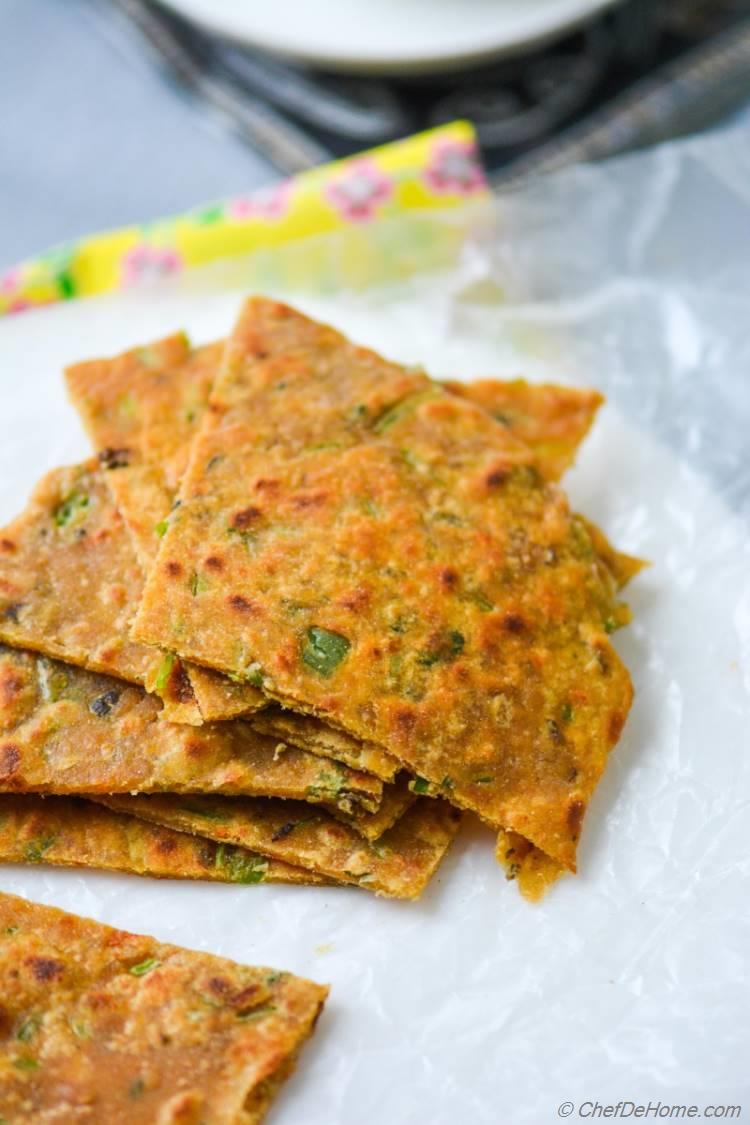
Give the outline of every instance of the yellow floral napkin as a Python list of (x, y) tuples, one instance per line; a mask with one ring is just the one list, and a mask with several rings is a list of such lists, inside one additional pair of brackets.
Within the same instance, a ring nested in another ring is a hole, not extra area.
[(313, 170), (270, 187), (169, 218), (90, 236), (26, 261), (0, 275), (0, 315), (62, 300), (138, 286), (220, 258), (227, 258), (355, 225), (360, 226), (400, 212), (430, 208), (444, 208), (487, 193), (487, 186), (472, 126), (458, 122)]

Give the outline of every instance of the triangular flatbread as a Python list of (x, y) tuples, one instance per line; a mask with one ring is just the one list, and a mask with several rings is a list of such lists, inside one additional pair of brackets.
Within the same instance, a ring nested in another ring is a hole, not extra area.
[(165, 944), (9, 895), (0, 894), (0, 1105), (4, 1117), (15, 1125), (43, 1125), (85, 1119), (116, 1125), (197, 1125), (201, 1122), (236, 1123), (259, 1120), (259, 1111), (267, 1108), (269, 1083), (289, 1073), (296, 1055), (313, 1030), (329, 990), (311, 982), (276, 970), (244, 967), (226, 959)]
[[(224, 672), (259, 677), (266, 694), (382, 747), (459, 806), (474, 809), (488, 824), (520, 833), (558, 862), (572, 870), (586, 806), (621, 731), (633, 697), (630, 679), (607, 636), (628, 618), (616, 598), (616, 580), (597, 556), (585, 523), (571, 513), (562, 490), (542, 479), (531, 451), (474, 404), (443, 391), (420, 373), (390, 363), (283, 305), (255, 298), (247, 303), (230, 342), (183, 481), (178, 519), (170, 522), (145, 589), (133, 636)], [(206, 583), (195, 597), (185, 587), (192, 573)]]

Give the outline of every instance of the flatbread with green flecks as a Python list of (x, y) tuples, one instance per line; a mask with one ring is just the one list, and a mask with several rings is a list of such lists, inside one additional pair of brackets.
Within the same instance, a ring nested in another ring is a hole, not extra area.
[(371, 814), (379, 808), (383, 784), (376, 778), (260, 735), (241, 720), (195, 727), (161, 721), (159, 701), (137, 687), (24, 651), (0, 646), (0, 791), (69, 794), (128, 792), (217, 792), (276, 796), (336, 805), (351, 815), (357, 808)]
[[(92, 460), (81, 466), (51, 471), (38, 486), (25, 513), (0, 533), (0, 638), (10, 644), (32, 648), (86, 668), (142, 684), (163, 698), (167, 718), (199, 726), (202, 721), (193, 696), (193, 686), (207, 682), (199, 669), (188, 673), (176, 656), (131, 641), (127, 629), (143, 581), (129, 537), (104, 481), (104, 471)], [(322, 773), (321, 756), (327, 759), (329, 746), (338, 760), (331, 765), (332, 778), (348, 773), (340, 759), (363, 763), (354, 767), (367, 796), (374, 794), (373, 812), (382, 787), (363, 777), (361, 770), (375, 766), (379, 773), (393, 778), (398, 766), (380, 750), (334, 732), (327, 732), (318, 721), (299, 718), (297, 735), (289, 744), (304, 749), (307, 740), (318, 758), (313, 771)], [(262, 724), (278, 741), (295, 729), (295, 717), (278, 723)], [(205, 673), (214, 685), (234, 687), (226, 677)]]
[(93, 868), (159, 878), (192, 879), (245, 884), (274, 883), (317, 885), (326, 881), (321, 876), (231, 845), (225, 845), (151, 824), (141, 819), (117, 813), (93, 802), (78, 798), (2, 795), (0, 799), (0, 864), (38, 864)]
[[(143, 569), (147, 573), (158, 550), (187, 461), (189, 446), (203, 413), (224, 346), (224, 341), (190, 351), (185, 335), (180, 333), (110, 359), (87, 361), (67, 368), (68, 391), (107, 473), (107, 483), (130, 532)], [(475, 400), (533, 447), (550, 478), (557, 476), (572, 462), (576, 449), (587, 432), (602, 400), (596, 392), (556, 386), (537, 386), (518, 380), (507, 382), (486, 380), (470, 384), (446, 384), (453, 392)], [(187, 672), (201, 712), (206, 720), (228, 718), (257, 709), (263, 700), (256, 689), (194, 666)], [(390, 780), (396, 768), (376, 747), (369, 747), (370, 765), (332, 754), (356, 768), (373, 768), (377, 775)], [(343, 754), (352, 749), (344, 734), (327, 736), (323, 726), (315, 732), (316, 744), (335, 737)]]
[(170, 796), (155, 795), (134, 797), (120, 796), (100, 798), (106, 806), (181, 831), (192, 832), (223, 843), (231, 843), (319, 873), (340, 882), (355, 884), (383, 896), (410, 899), (419, 897), (445, 855), (458, 830), (460, 813), (445, 801), (425, 799), (417, 802), (374, 844), (331, 817), (304, 804), (278, 800), (192, 797), (188, 800)]
[[(149, 561), (159, 544), (160, 518), (169, 511), (177, 483), (183, 471), (187, 443), (205, 403), (221, 347), (216, 344), (189, 354), (184, 337), (177, 336), (110, 361), (96, 361), (69, 369), (72, 393), (100, 448), (100, 459), (108, 470), (107, 481), (122, 507), (142, 560)], [(601, 400), (597, 393), (557, 387), (535, 387), (517, 380), (510, 383), (488, 380), (476, 384), (451, 386), (454, 392), (473, 398), (526, 440), (545, 461), (545, 473), (557, 475), (570, 462)], [(397, 764), (376, 747), (366, 745), (315, 720), (273, 708), (254, 719), (254, 726), (270, 735), (286, 739), (292, 744), (315, 747), (386, 777), (393, 777)], [(392, 823), (408, 801), (405, 786), (387, 793), (387, 803), (375, 814), (356, 814), (352, 823), (372, 839)]]
[(114, 505), (97, 462), (91, 461), (79, 465), (50, 471), (36, 487), (24, 512), (0, 532), (0, 640), (19, 647), (30, 648), (81, 666), (143, 685), (162, 696), (166, 715), (173, 721), (202, 722), (190, 684), (175, 657), (129, 639), (130, 622), (142, 587), (142, 573), (120, 515)]
[(277, 1083), (291, 1071), (296, 1055), (314, 1029), (328, 992), (327, 988), (278, 970), (246, 967), (226, 959), (166, 944), (12, 896), (0, 893), (0, 1104), (4, 1118), (16, 1125), (45, 1125), (83, 1120), (122, 1125), (196, 1125), (200, 1122), (227, 1125), (260, 1121)]
[[(71, 397), (107, 470), (107, 482), (133, 538), (144, 571), (150, 566), (157, 551), (185, 467), (189, 444), (205, 408), (224, 342), (191, 351), (183, 334), (179, 334), (113, 358), (80, 363), (65, 372)], [(569, 465), (602, 400), (596, 392), (555, 386), (536, 386), (520, 381), (486, 380), (470, 384), (446, 384), (455, 393), (472, 398), (534, 447), (546, 475), (557, 476)], [(315, 719), (272, 708), (252, 721), (258, 730), (389, 780), (394, 779), (399, 764), (378, 747), (353, 738)], [(220, 718), (245, 710), (243, 693), (249, 690), (253, 709), (258, 701), (253, 691), (195, 666), (187, 671), (203, 716)], [(372, 832), (383, 822), (385, 812), (369, 825)]]
[[(139, 640), (177, 650), (182, 656), (238, 676), (260, 672), (265, 694), (387, 749), (409, 769), (497, 828), (512, 829), (572, 870), (585, 807), (621, 732), (633, 697), (630, 679), (607, 635), (628, 619), (611, 573), (598, 557), (584, 522), (572, 514), (562, 490), (543, 480), (530, 450), (476, 405), (442, 390), (420, 373), (394, 365), (283, 305), (255, 298), (247, 303), (230, 342), (184, 478), (178, 517), (171, 521), (148, 579), (133, 634)], [(197, 597), (187, 587), (193, 573), (203, 584)]]
[[(94, 360), (70, 366), (65, 372), (69, 393), (95, 448), (115, 504), (124, 519), (143, 571), (147, 572), (155, 556), (170, 513), (184, 468), (191, 439), (202, 415), (223, 348), (222, 343), (191, 350), (184, 334), (179, 333), (108, 360)], [(207, 669), (191, 668), (185, 670), (201, 715), (207, 721), (226, 719), (251, 712), (264, 705), (263, 695), (249, 684), (236, 683)]]

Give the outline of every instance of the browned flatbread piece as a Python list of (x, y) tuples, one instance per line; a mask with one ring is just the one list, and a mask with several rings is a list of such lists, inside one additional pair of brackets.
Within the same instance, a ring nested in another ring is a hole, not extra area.
[[(81, 364), (67, 371), (71, 393), (100, 451), (100, 459), (108, 472), (107, 481), (124, 515), (144, 568), (152, 561), (185, 464), (188, 444), (205, 405), (223, 345), (211, 345), (190, 353), (184, 336), (178, 335), (112, 360)], [(530, 444), (538, 455), (546, 476), (557, 476), (569, 465), (602, 399), (596, 392), (551, 386), (532, 386), (518, 379), (509, 383), (487, 380), (472, 384), (448, 384), (453, 392), (475, 400)], [(393, 778), (399, 765), (379, 748), (359, 741), (314, 719), (271, 708), (253, 721), (256, 729), (304, 748), (310, 747), (386, 778)], [(375, 839), (391, 826), (412, 799), (405, 785), (386, 791), (386, 799), (377, 813), (338, 814), (369, 838)], [(215, 677), (215, 687), (229, 683), (232, 693), (237, 686)]]
[(220, 792), (238, 794), (265, 794), (335, 805), (351, 815), (357, 808), (373, 814), (381, 805), (382, 781), (260, 735), (241, 720), (195, 727), (161, 721), (158, 701), (137, 687), (27, 652), (0, 646), (0, 791), (72, 794), (127, 792)]
[[(37, 488), (28, 510), (0, 536), (0, 638), (16, 645), (26, 645), (99, 672), (107, 672), (159, 691), (169, 717), (201, 723), (200, 716), (190, 715), (192, 693), (179, 662), (171, 655), (128, 640), (128, 624), (142, 580), (129, 539), (96, 463), (51, 472)], [(227, 791), (279, 795), (328, 802), (333, 797), (354, 823), (359, 808), (377, 812), (383, 785), (364, 774), (362, 767), (373, 767), (393, 778), (398, 766), (380, 750), (326, 729), (314, 719), (298, 719), (306, 735), (288, 742), (297, 749), (281, 758), (275, 749), (295, 725), (294, 718), (267, 724), (275, 743), (244, 726), (229, 729), (208, 740), (221, 747), (222, 771), (232, 773), (232, 756), (238, 744), (244, 748), (239, 761), (245, 784)], [(152, 755), (141, 757), (131, 738), (129, 766), (134, 772), (111, 777), (112, 791), (165, 789), (183, 790), (175, 772), (178, 768), (192, 787), (209, 791), (215, 787), (205, 769), (196, 771), (188, 757), (169, 755), (155, 765), (158, 748), (152, 745)], [(77, 764), (86, 776), (76, 778), (76, 788), (51, 791), (78, 792), (96, 789), (111, 768), (109, 759), (93, 753), (90, 738), (85, 747), (79, 743)], [(26, 777), (25, 786), (48, 788), (53, 763), (35, 747), (34, 758), (43, 771)], [(158, 741), (195, 748), (206, 740), (180, 732), (164, 732)], [(58, 666), (52, 674), (75, 685), (91, 683)], [(386, 822), (393, 800), (378, 819), (363, 822), (368, 831)], [(325, 766), (321, 759), (331, 742), (339, 760)], [(102, 695), (120, 689), (114, 684), (95, 683), (92, 690)], [(200, 758), (202, 766), (210, 756), (215, 778), (216, 757), (205, 749)], [(315, 754), (303, 753), (306, 739), (315, 740)], [(341, 765), (342, 757), (363, 765), (353, 770)], [(232, 682), (207, 672), (219, 684)], [(63, 773), (71, 783), (71, 763)], [(147, 770), (157, 770), (149, 784)], [(98, 724), (88, 716), (89, 728)]]
[(444, 384), (450, 391), (484, 408), (498, 422), (533, 451), (540, 471), (548, 480), (558, 480), (573, 463), (577, 450), (589, 431), (603, 398), (598, 391), (551, 384), (533, 384), (521, 379), (509, 380), (486, 379), (465, 383), (450, 381)]
[[(179, 334), (109, 360), (97, 360), (75, 365), (65, 372), (71, 396), (108, 472), (107, 482), (130, 531), (144, 571), (152, 564), (186, 463), (189, 444), (205, 408), (224, 342), (190, 352), (184, 335)], [(596, 392), (549, 386), (536, 387), (518, 380), (509, 383), (487, 380), (472, 384), (447, 384), (454, 392), (473, 399), (515, 431), (517, 427), (534, 446), (546, 475), (557, 476), (571, 461), (602, 400)], [(253, 724), (260, 731), (392, 781), (399, 764), (379, 747), (358, 740), (311, 717), (272, 709), (255, 717)], [(253, 691), (194, 665), (187, 672), (204, 718), (221, 718), (245, 711), (246, 697), (254, 710), (258, 697)], [(402, 786), (400, 799), (394, 792), (378, 814), (355, 820), (370, 837), (388, 826), (397, 807), (408, 799)]]
[(327, 995), (327, 988), (274, 969), (246, 967), (226, 959), (165, 944), (5, 894), (0, 894), (0, 1100), (3, 1116), (14, 1125), (39, 1125), (86, 1120), (116, 1125), (194, 1125), (236, 1125), (259, 1120), (275, 1081), (289, 1073), (297, 1053), (312, 1032)]
[(340, 882), (354, 884), (384, 896), (411, 899), (419, 897), (445, 855), (458, 830), (460, 813), (443, 800), (418, 800), (376, 843), (371, 843), (347, 826), (304, 804), (266, 799), (207, 798), (195, 797), (187, 801), (169, 796), (99, 797), (106, 806), (181, 831), (199, 834), (220, 842), (231, 843), (319, 873)]
[[(132, 536), (144, 573), (149, 569), (158, 550), (187, 460), (189, 446), (203, 413), (224, 346), (224, 341), (191, 351), (184, 333), (179, 333), (114, 358), (89, 361), (70, 366), (66, 372), (69, 393), (108, 473), (107, 483)], [(587, 432), (602, 399), (596, 392), (553, 386), (535, 386), (521, 381), (486, 380), (471, 384), (446, 383), (453, 392), (476, 401), (533, 446), (545, 474), (556, 478), (572, 462), (576, 448)], [(228, 718), (257, 709), (263, 699), (254, 688), (220, 677), (207, 669), (193, 668), (187, 671), (202, 715), (207, 720)], [(373, 746), (368, 753), (374, 764), (385, 755)], [(369, 768), (366, 764), (332, 754), (356, 768)], [(346, 753), (345, 735), (340, 734), (338, 749)], [(315, 734), (318, 744), (326, 737), (324, 726)]]
[[(632, 695), (630, 679), (607, 635), (626, 619), (609, 569), (598, 559), (585, 524), (571, 513), (562, 490), (542, 480), (530, 450), (475, 405), (443, 391), (421, 374), (386, 361), (283, 305), (259, 299), (248, 301), (230, 343), (183, 482), (179, 520), (171, 523), (146, 586), (133, 636), (228, 673), (261, 675), (266, 694), (384, 747), (411, 770), (498, 828), (511, 829), (572, 870), (585, 807), (627, 717)], [(189, 596), (185, 582), (194, 572), (206, 581), (198, 597)]]
[[(170, 515), (196, 426), (207, 405), (209, 392), (223, 349), (223, 342), (190, 351), (185, 335), (180, 333), (109, 360), (93, 360), (69, 367), (65, 373), (70, 395), (96, 448), (113, 500), (131, 535), (143, 572), (151, 566)], [(387, 780), (393, 780), (400, 766), (380, 748), (360, 742), (341, 732), (332, 731), (313, 718), (277, 715), (259, 717), (258, 730)], [(267, 702), (258, 689), (194, 665), (185, 669), (201, 715), (207, 721), (251, 714)], [(172, 680), (181, 681), (183, 666), (177, 661), (171, 673)]]
[(129, 640), (130, 623), (142, 586), (142, 574), (121, 517), (114, 505), (96, 461), (49, 472), (36, 487), (25, 511), (0, 533), (0, 640), (146, 686), (163, 697), (170, 720), (196, 722), (202, 721), (190, 685), (172, 656)]
[[(165, 703), (164, 716), (194, 725), (202, 722), (193, 698), (194, 675), (189, 679), (176, 656), (129, 640), (128, 627), (143, 580), (130, 540), (96, 462), (51, 472), (38, 486), (26, 512), (0, 534), (0, 640), (34, 649), (91, 670), (117, 676), (155, 691)], [(382, 782), (362, 771), (372, 769), (392, 779), (399, 766), (380, 749), (325, 729), (319, 720), (291, 717), (263, 724), (255, 735), (245, 724), (218, 735), (226, 764), (239, 735), (245, 748), (245, 780), (250, 780), (248, 756), (256, 748), (260, 756), (254, 761), (254, 783), (244, 792), (268, 792), (281, 796), (304, 797), (303, 774), (307, 778), (312, 799), (326, 800), (343, 783), (337, 803), (350, 814), (360, 805), (374, 814), (382, 794)], [(270, 758), (269, 736), (296, 749), (283, 761)], [(202, 739), (180, 731), (163, 735), (188, 746), (201, 743)], [(199, 777), (184, 758), (179, 764), (183, 774), (200, 787)], [(153, 757), (142, 759), (142, 771), (153, 767)], [(101, 769), (109, 769), (107, 760), (91, 756)], [(172, 757), (162, 763), (173, 771), (179, 763)], [(37, 755), (47, 777), (51, 763)], [(232, 682), (210, 673), (219, 685)], [(145, 789), (166, 787), (164, 779)], [(59, 668), (55, 675), (70, 678), (69, 673)], [(320, 788), (313, 778), (328, 779)], [(341, 759), (360, 764), (350, 768)], [(74, 792), (90, 789), (86, 782)]]
[[(203, 412), (223, 348), (223, 342), (191, 351), (185, 335), (180, 333), (141, 348), (131, 350), (111, 360), (93, 360), (69, 367), (65, 373), (70, 396), (98, 453), (112, 497), (127, 526), (143, 571), (147, 572), (157, 552), (186, 463), (190, 442)], [(204, 721), (227, 719), (252, 712), (265, 704), (261, 693), (250, 684), (236, 683), (207, 669), (189, 668), (186, 673)]]
[(0, 800), (0, 864), (38, 864), (93, 868), (159, 878), (192, 879), (244, 884), (275, 883), (317, 885), (327, 882), (319, 875), (249, 851), (158, 826), (79, 798), (1, 795)]

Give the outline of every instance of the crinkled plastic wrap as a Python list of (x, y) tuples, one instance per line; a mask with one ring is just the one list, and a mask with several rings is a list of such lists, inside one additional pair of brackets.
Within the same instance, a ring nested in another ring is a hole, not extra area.
[(29, 314), (0, 325), (2, 515), (10, 517), (44, 467), (82, 455), (87, 448), (63, 393), (58, 368), (67, 361), (114, 350), (184, 325), (199, 340), (227, 332), (243, 292), (256, 288), (288, 296), (387, 353), (443, 376), (516, 375), (594, 385), (609, 399), (566, 484), (575, 503), (626, 549), (653, 561), (628, 592), (635, 622), (615, 639), (637, 685), (634, 710), (585, 821), (578, 878), (564, 878), (538, 907), (526, 904), (496, 866), (490, 834), (469, 823), (424, 899), (417, 904), (389, 902), (352, 889), (186, 885), (37, 868), (0, 869), (0, 886), (117, 924), (244, 960), (288, 968), (334, 985), (329, 1009), (272, 1119), (283, 1125), (526, 1125), (591, 1117), (590, 1102), (678, 1105), (750, 1105), (748, 1062), (750, 909), (750, 143), (744, 133), (730, 133), (559, 175), (479, 213), (433, 215), (191, 275), (172, 285)]

